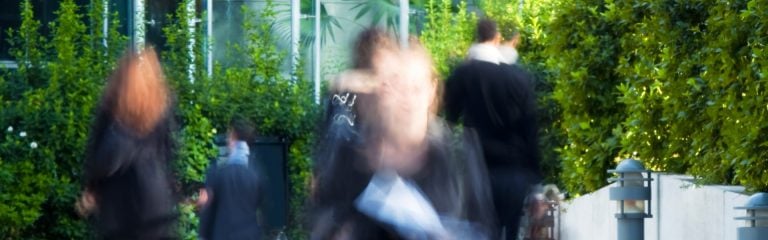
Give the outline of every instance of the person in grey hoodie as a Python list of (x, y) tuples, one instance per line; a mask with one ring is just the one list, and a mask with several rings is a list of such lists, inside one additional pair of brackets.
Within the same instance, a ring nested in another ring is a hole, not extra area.
[(249, 158), (250, 152), (247, 142), (253, 138), (253, 129), (247, 121), (241, 120), (234, 120), (231, 124), (228, 138), (229, 154), (225, 162), (213, 170), (208, 176), (206, 187), (206, 191), (209, 195), (208, 200), (202, 211), (200, 226), (200, 235), (202, 239), (261, 239), (262, 233), (259, 222), (258, 212), (261, 198), (262, 181), (257, 171), (249, 168)]
[(234, 120), (231, 124), (230, 128), (231, 128), (228, 134), (228, 141), (229, 154), (227, 158), (227, 164), (237, 164), (241, 165), (248, 166), (249, 164), (248, 158), (250, 154), (249, 145), (248, 147), (247, 141), (252, 138), (253, 130), (245, 120)]

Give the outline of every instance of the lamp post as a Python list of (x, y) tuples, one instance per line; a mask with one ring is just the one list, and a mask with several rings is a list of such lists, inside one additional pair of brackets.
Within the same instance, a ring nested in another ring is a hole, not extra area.
[(321, 27), (321, 0), (315, 0), (315, 4), (314, 41), (314, 81), (315, 103), (318, 104), (320, 103), (320, 87), (321, 77), (322, 71), (320, 70), (321, 64), (321, 47), (322, 35), (323, 33)]
[(301, 35), (300, 34), (300, 23), (301, 19), (300, 4), (301, 0), (291, 0), (291, 59), (292, 75), (293, 81), (298, 81), (299, 77), (297, 73), (298, 72), (300, 52), (299, 47)]
[(742, 217), (735, 217), (736, 220), (746, 220), (746, 226), (738, 228), (737, 233), (737, 240), (758, 240), (765, 239), (768, 234), (768, 193), (761, 192), (763, 193), (757, 193), (751, 196), (750, 197), (745, 205), (741, 207), (735, 207), (735, 209), (746, 210), (747, 215)]
[(651, 201), (650, 183), (653, 179), (651, 177), (651, 171), (645, 169), (642, 163), (633, 159), (625, 159), (613, 170), (608, 170), (608, 173), (612, 173), (616, 176), (607, 180), (610, 182), (617, 182), (616, 186), (610, 188), (610, 199), (618, 202), (618, 212), (615, 216), (617, 219), (617, 240), (640, 240), (644, 239), (644, 219), (652, 216), (650, 211)]
[(145, 0), (133, 0), (131, 6), (133, 11), (131, 15), (132, 23), (132, 35), (133, 45), (134, 49), (138, 51), (144, 48), (145, 42), (146, 29), (145, 24)]

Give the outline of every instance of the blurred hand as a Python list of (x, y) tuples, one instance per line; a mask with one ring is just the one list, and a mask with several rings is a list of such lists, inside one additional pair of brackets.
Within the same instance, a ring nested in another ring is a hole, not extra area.
[(95, 210), (96, 206), (96, 202), (94, 197), (92, 193), (88, 190), (86, 190), (82, 192), (80, 197), (77, 201), (75, 207), (78, 214), (82, 217), (87, 217), (92, 214)]
[(209, 197), (206, 188), (200, 188), (198, 191), (198, 198), (195, 204), (198, 209), (202, 208), (203, 207), (209, 202)]
[(381, 82), (375, 76), (371, 71), (363, 70), (347, 70), (333, 77), (332, 78), (329, 83), (330, 90), (336, 92), (351, 92), (363, 94), (369, 94), (374, 92), (379, 86)]

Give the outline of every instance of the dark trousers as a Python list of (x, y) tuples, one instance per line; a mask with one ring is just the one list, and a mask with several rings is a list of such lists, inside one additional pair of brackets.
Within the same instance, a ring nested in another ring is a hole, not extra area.
[(499, 226), (499, 233), (508, 240), (516, 240), (520, 226), (520, 220), (523, 213), (524, 201), (530, 190), (530, 185), (527, 173), (522, 171), (506, 170), (499, 170), (489, 169), (494, 203), (496, 211), (497, 222)]

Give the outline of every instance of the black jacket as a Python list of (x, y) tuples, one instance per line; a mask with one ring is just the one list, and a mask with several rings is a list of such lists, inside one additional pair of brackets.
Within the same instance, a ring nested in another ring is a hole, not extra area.
[(174, 181), (168, 170), (174, 156), (175, 142), (172, 137), (173, 121), (169, 118), (164, 119), (148, 136), (140, 137), (121, 125), (111, 117), (111, 113), (102, 109), (98, 113), (90, 134), (84, 167), (84, 181), (86, 188), (95, 195), (98, 208), (94, 215), (96, 231), (100, 239), (177, 239), (174, 228), (177, 216), (172, 185)]
[(539, 162), (540, 158), (538, 147), (536, 116), (536, 101), (532, 76), (517, 65), (498, 64), (476, 60), (470, 60), (457, 67), (447, 80), (444, 100), (446, 117), (448, 121), (456, 123), (460, 121), (467, 127), (474, 128), (478, 133), (483, 148), (486, 161), (490, 171), (509, 170), (529, 173), (529, 182), (537, 182), (540, 178)]
[(262, 187), (258, 173), (244, 165), (227, 164), (216, 169), (214, 174), (211, 174), (207, 188), (211, 188), (212, 192), (211, 202), (203, 209), (200, 222), (200, 234), (202, 238), (207, 240), (248, 239), (261, 239), (262, 232), (259, 223), (258, 213), (261, 197), (260, 191)]

